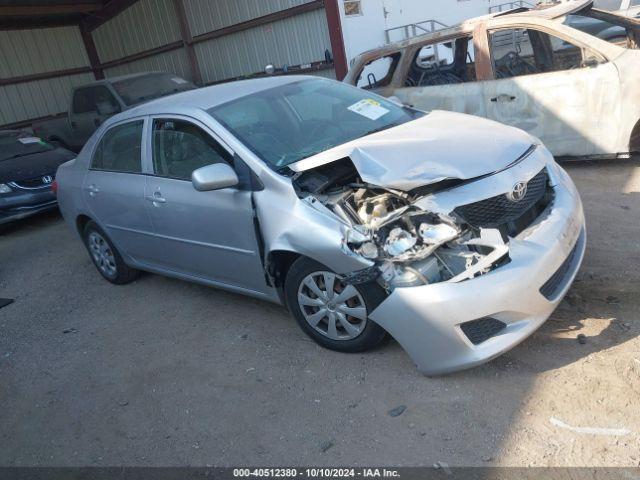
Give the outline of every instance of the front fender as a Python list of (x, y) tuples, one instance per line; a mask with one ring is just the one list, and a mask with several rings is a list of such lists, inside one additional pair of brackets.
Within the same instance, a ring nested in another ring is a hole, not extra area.
[(266, 254), (276, 251), (288, 251), (298, 253), (325, 265), (338, 274), (346, 274), (372, 266), (372, 262), (350, 252), (343, 247), (343, 234), (341, 228), (344, 224), (330, 212), (324, 212), (315, 208), (305, 201), (298, 198), (294, 193), (282, 195), (283, 191), (277, 192), (266, 189), (255, 194), (255, 207), (260, 223)]

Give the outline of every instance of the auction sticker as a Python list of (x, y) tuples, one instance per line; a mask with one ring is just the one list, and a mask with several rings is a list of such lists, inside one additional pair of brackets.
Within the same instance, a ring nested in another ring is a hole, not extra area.
[(389, 110), (382, 107), (378, 101), (371, 99), (364, 99), (348, 107), (349, 110), (360, 115), (370, 119), (371, 120), (376, 120), (380, 118), (389, 112)]

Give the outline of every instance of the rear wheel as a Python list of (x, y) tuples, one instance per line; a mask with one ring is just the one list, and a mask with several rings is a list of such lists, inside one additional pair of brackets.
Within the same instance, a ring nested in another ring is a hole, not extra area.
[(344, 352), (362, 352), (376, 347), (386, 336), (385, 330), (368, 318), (369, 313), (375, 309), (386, 296), (384, 290), (378, 284), (351, 285), (345, 284), (339, 276), (323, 265), (305, 258), (300, 258), (292, 266), (288, 273), (285, 283), (285, 294), (287, 298), (287, 304), (303, 331), (320, 345), (333, 350)]
[(140, 272), (126, 265), (121, 256), (117, 250), (99, 226), (90, 220), (84, 228), (83, 236), (86, 247), (94, 264), (101, 275), (110, 282), (116, 284), (124, 284), (129, 283), (138, 278)]

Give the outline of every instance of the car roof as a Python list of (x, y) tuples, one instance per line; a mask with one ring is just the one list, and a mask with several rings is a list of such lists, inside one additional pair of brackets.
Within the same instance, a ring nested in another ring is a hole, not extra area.
[(556, 1), (542, 2), (532, 8), (522, 9), (524, 8), (518, 8), (511, 11), (503, 12), (497, 12), (488, 16), (489, 18), (493, 18), (506, 15), (519, 17), (524, 16), (551, 19), (559, 18), (593, 6), (594, 0), (566, 0), (562, 2)]
[(115, 121), (137, 116), (185, 112), (189, 110), (206, 110), (239, 98), (273, 88), (307, 79), (318, 79), (322, 77), (310, 76), (275, 76), (264, 78), (229, 82), (178, 93), (156, 99), (134, 107), (113, 117)]

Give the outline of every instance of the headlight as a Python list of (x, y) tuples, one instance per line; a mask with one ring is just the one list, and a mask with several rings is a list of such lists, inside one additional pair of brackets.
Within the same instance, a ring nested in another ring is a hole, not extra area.
[(12, 189), (6, 184), (0, 183), (0, 194), (12, 193)]

